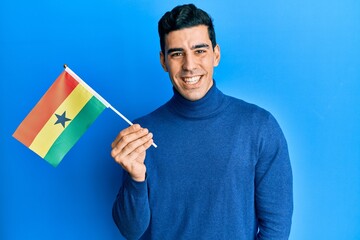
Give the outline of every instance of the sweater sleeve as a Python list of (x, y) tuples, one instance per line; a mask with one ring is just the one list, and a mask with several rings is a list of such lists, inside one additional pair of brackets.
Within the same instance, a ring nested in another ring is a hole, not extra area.
[(148, 227), (150, 220), (150, 212), (148, 196), (147, 183), (147, 179), (143, 182), (137, 182), (132, 179), (128, 174), (124, 174), (124, 181), (122, 186), (120, 189), (113, 206), (112, 213), (113, 218), (115, 223), (123, 236), (127, 239), (139, 239), (144, 233)]
[(256, 211), (259, 227), (257, 239), (262, 240), (274, 239), (279, 240), (284, 240), (289, 238), (293, 208), (292, 172), (290, 162), (286, 140), (278, 124), (271, 114), (264, 125), (263, 124), (259, 132), (259, 154), (255, 172), (255, 199)]

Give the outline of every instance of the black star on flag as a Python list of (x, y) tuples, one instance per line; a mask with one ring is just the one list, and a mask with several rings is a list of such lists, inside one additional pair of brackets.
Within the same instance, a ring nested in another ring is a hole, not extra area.
[(66, 111), (63, 111), (65, 112), (61, 115), (55, 114), (55, 115), (57, 118), (57, 120), (54, 125), (58, 124), (60, 123), (65, 129), (65, 124), (67, 121), (71, 121), (71, 119), (67, 118), (66, 118), (65, 114), (66, 116)]

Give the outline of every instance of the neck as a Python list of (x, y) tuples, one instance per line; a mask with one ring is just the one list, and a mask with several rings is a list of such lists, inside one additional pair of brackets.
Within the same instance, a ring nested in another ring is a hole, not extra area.
[(208, 91), (203, 98), (195, 101), (191, 101), (185, 98), (173, 87), (174, 94), (169, 102), (169, 106), (172, 111), (184, 117), (191, 118), (205, 118), (217, 113), (221, 110), (221, 106), (223, 106), (224, 96), (225, 96), (216, 86), (215, 81), (212, 87)]

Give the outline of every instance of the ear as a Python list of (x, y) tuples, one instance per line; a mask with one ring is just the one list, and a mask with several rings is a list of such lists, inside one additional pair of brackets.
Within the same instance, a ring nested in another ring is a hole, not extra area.
[(161, 50), (160, 52), (160, 62), (162, 66), (162, 67), (166, 73), (167, 71), (168, 73), (168, 70), (166, 66), (165, 59), (165, 57), (163, 53), (162, 52)]
[(220, 61), (221, 56), (220, 51), (220, 46), (217, 44), (214, 49), (214, 67), (217, 67)]

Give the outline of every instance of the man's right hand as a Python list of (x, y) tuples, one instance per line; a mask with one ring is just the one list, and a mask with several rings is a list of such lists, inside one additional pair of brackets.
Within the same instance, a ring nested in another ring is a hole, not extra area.
[(153, 135), (146, 129), (137, 124), (135, 124), (121, 131), (111, 145), (112, 148), (111, 155), (117, 163), (121, 165), (130, 175), (134, 180), (140, 182), (145, 180), (146, 167), (144, 163), (145, 158), (146, 154), (146, 150), (150, 147), (153, 142)]

